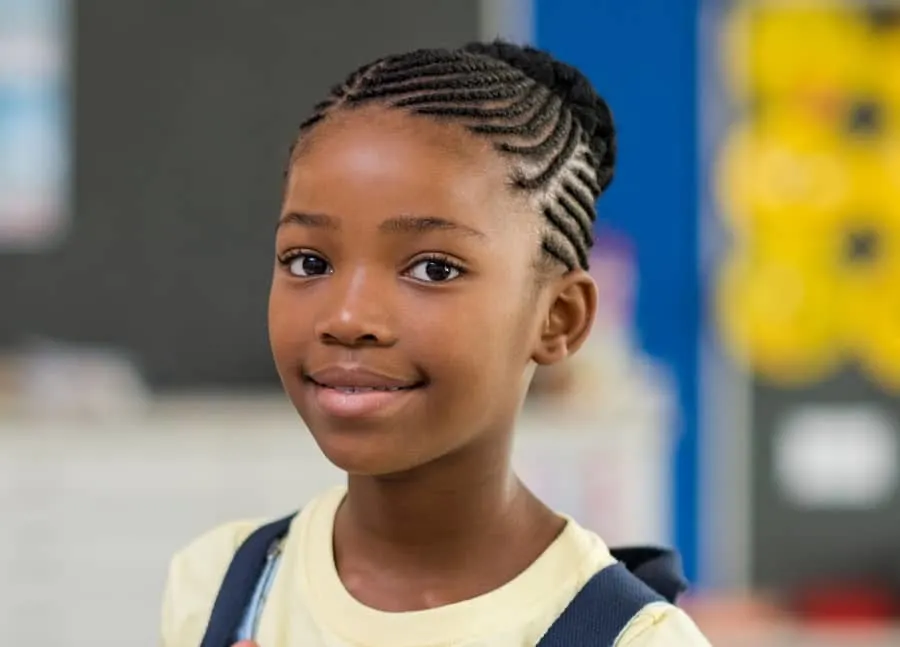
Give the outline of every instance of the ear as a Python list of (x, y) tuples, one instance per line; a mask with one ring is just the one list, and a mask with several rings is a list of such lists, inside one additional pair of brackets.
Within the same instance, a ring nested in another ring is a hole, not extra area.
[(590, 275), (582, 270), (574, 270), (563, 275), (549, 288), (551, 301), (541, 328), (537, 346), (532, 358), (537, 364), (544, 365), (554, 364), (561, 361), (578, 350), (587, 338), (593, 326), (598, 302), (598, 290), (596, 284)]

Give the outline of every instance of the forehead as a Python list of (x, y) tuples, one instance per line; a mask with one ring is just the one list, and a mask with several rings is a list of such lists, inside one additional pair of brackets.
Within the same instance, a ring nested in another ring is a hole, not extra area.
[(393, 217), (404, 213), (455, 217), (480, 228), (498, 225), (510, 211), (518, 211), (519, 200), (507, 187), (509, 168), (487, 141), (470, 134), (461, 126), (407, 114), (401, 110), (368, 107), (350, 110), (339, 110), (313, 129), (296, 156), (288, 179), (285, 209), (356, 218), (366, 214)]

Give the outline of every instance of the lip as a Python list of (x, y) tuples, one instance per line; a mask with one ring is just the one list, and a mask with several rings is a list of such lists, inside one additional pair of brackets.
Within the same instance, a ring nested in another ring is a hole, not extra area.
[(335, 389), (382, 389), (386, 390), (411, 389), (424, 385), (424, 380), (397, 377), (388, 373), (358, 365), (334, 365), (315, 370), (304, 374), (305, 379), (320, 387)]
[(425, 381), (398, 377), (387, 373), (361, 366), (336, 365), (305, 373), (303, 378), (312, 386), (317, 406), (326, 414), (338, 418), (363, 418), (389, 414), (397, 409), (420, 389), (426, 385)]

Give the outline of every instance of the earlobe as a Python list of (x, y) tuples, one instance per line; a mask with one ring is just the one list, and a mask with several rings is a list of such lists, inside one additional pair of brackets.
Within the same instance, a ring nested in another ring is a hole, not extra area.
[(560, 362), (578, 350), (590, 334), (595, 318), (598, 297), (596, 284), (587, 272), (580, 270), (575, 270), (561, 277), (552, 289), (553, 293), (547, 314), (543, 322), (533, 360), (540, 365), (548, 365)]

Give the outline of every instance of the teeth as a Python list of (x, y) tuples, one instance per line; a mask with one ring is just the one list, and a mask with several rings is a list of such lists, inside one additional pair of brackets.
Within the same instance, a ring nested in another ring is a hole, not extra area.
[(371, 392), (391, 392), (403, 390), (403, 387), (330, 387), (342, 393), (353, 394)]

